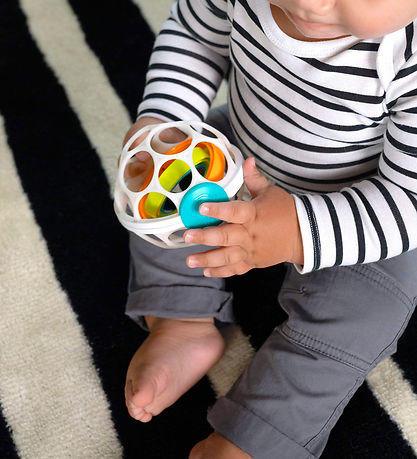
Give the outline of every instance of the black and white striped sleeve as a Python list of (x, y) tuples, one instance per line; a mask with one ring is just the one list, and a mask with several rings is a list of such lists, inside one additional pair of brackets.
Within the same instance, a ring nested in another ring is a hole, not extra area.
[(228, 0), (178, 0), (172, 7), (170, 18), (164, 24), (156, 40), (150, 61), (147, 76), (147, 80), (143, 99), (138, 109), (138, 117), (145, 116), (154, 116), (168, 121), (185, 120), (203, 120), (206, 116), (223, 78), (228, 68), (229, 62), (228, 56), (229, 52), (230, 24), (227, 8)]
[(379, 159), (378, 173), (374, 176), (336, 192), (323, 195), (301, 195), (295, 196), (304, 246), (304, 266), (299, 268), (301, 273), (338, 265), (350, 265), (373, 262), (382, 259), (393, 257), (417, 247), (417, 37), (411, 24), (406, 30), (407, 37), (404, 41), (403, 62), (386, 91), (386, 103), (389, 116), (385, 134), (384, 147)]

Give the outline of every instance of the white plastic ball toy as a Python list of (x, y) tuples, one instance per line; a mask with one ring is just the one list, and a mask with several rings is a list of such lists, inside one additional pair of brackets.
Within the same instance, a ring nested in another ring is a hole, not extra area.
[[(243, 158), (239, 150), (219, 131), (205, 123), (179, 121), (146, 126), (134, 134), (127, 142), (122, 150), (116, 182), (114, 206), (117, 217), (124, 227), (151, 243), (164, 248), (176, 248), (192, 245), (184, 242), (182, 234), (186, 228), (197, 228), (221, 223), (220, 220), (201, 215), (197, 209), (204, 202), (216, 202), (227, 201), (238, 193), (243, 183), (243, 174), (242, 170)], [(184, 134), (184, 139), (178, 143), (169, 143), (163, 140), (169, 133), (169, 128), (176, 128)], [(133, 146), (138, 138), (142, 139), (138, 145)]]

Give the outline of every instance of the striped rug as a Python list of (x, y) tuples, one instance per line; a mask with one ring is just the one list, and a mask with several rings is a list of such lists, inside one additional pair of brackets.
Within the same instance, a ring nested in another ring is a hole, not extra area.
[[(170, 0), (1, 0), (0, 5), (0, 459), (121, 458), (185, 459), (192, 446), (211, 432), (204, 416), (208, 406), (227, 390), (272, 328), (284, 318), (276, 302), (276, 288), (271, 290), (271, 280), (282, 277), (281, 268), (270, 268), (260, 277), (256, 271), (231, 282), (238, 293), (240, 327), (227, 331), (228, 346), (226, 355), (214, 370), (173, 406), (146, 425), (133, 421), (126, 412), (123, 395), (124, 377), (130, 358), (145, 336), (143, 332), (124, 315), (128, 269), (127, 235), (113, 214), (111, 199), (116, 160), (123, 136), (133, 119), (143, 88), (146, 65), (156, 32), (169, 8)], [(333, 432), (323, 458), (415, 458), (417, 454), (417, 364), (414, 357), (417, 349), (417, 318), (413, 318), (394, 357), (380, 363), (354, 397)], [(256, 315), (250, 301), (249, 283), (256, 283), (261, 293)]]

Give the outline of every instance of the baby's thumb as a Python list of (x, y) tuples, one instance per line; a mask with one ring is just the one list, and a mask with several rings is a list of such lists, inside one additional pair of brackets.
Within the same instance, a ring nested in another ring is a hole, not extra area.
[(260, 173), (255, 164), (255, 157), (251, 157), (246, 159), (243, 165), (243, 171), (244, 181), (249, 191), (253, 198), (260, 194), (264, 189), (268, 188), (269, 184), (266, 178)]

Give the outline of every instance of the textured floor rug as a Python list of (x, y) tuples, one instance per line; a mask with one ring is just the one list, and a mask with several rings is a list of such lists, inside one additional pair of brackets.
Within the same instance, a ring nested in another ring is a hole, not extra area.
[[(261, 276), (256, 271), (233, 281), (230, 288), (237, 288), (236, 301), (241, 329), (228, 330), (228, 351), (219, 365), (172, 407), (146, 425), (130, 420), (124, 405), (123, 392), (125, 372), (131, 356), (145, 337), (142, 331), (124, 315), (128, 269), (127, 235), (113, 214), (111, 192), (121, 140), (133, 117), (143, 89), (145, 70), (154, 38), (153, 28), (160, 26), (168, 1), (156, 0), (2, 0), (0, 7), (0, 459), (121, 458), (185, 459), (191, 446), (211, 432), (204, 415), (219, 394), (224, 393), (274, 326), (285, 318), (276, 301), (276, 280), (282, 276), (281, 268), (272, 268)], [(371, 374), (346, 409), (331, 436), (323, 458), (415, 458), (417, 453), (417, 319), (414, 315), (394, 357), (382, 362)], [(258, 291), (256, 313), (252, 302), (254, 288)]]

